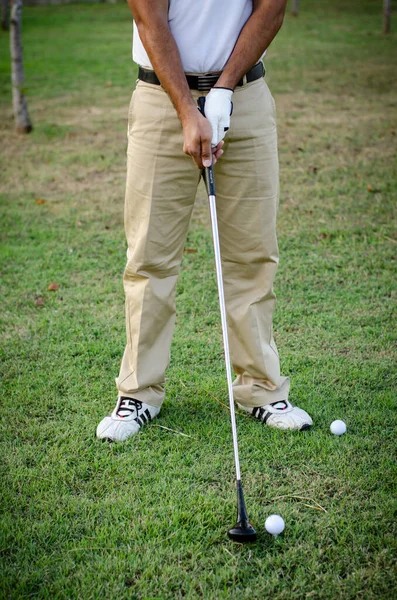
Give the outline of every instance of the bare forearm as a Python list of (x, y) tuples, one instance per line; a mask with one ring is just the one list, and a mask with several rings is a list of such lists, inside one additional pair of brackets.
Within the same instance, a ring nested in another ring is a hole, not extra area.
[(194, 100), (187, 83), (178, 49), (168, 25), (168, 0), (128, 0), (129, 5), (139, 32), (140, 37), (158, 78), (171, 99), (182, 122), (192, 110), (197, 111)]
[(234, 89), (237, 83), (253, 65), (257, 63), (276, 35), (282, 24), (286, 6), (286, 0), (254, 0), (253, 5), (253, 12), (241, 31), (237, 42), (221, 76), (215, 86)]
[(183, 132), (183, 151), (192, 157), (194, 162), (198, 168), (208, 167), (221, 156), (223, 143), (221, 140), (212, 150), (211, 146), (212, 132), (211, 123), (198, 111), (187, 82), (178, 48), (169, 28), (168, 19), (169, 0), (128, 0), (139, 34), (140, 38), (158, 78), (174, 105), (182, 124)]

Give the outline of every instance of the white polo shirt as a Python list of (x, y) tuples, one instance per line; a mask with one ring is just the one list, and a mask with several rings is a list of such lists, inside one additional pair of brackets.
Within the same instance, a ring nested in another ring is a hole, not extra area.
[[(180, 53), (184, 71), (188, 73), (204, 73), (222, 71), (233, 49), (242, 28), (252, 12), (252, 0), (169, 0), (168, 20), (170, 29), (178, 47)], [(133, 60), (142, 67), (152, 68), (149, 58), (140, 39), (137, 28), (134, 22), (133, 41)]]

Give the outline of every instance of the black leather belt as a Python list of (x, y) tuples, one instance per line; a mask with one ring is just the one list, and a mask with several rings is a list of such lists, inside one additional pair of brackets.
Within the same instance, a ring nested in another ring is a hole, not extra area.
[[(208, 91), (213, 87), (220, 77), (221, 73), (206, 73), (208, 74), (196, 75), (185, 75), (190, 89), (202, 91)], [(251, 82), (261, 78), (265, 75), (265, 69), (263, 63), (259, 62), (247, 72), (245, 76), (237, 83), (237, 86), (243, 86)], [(138, 79), (145, 82), (157, 85), (161, 85), (160, 81), (154, 71), (139, 66), (138, 75)]]

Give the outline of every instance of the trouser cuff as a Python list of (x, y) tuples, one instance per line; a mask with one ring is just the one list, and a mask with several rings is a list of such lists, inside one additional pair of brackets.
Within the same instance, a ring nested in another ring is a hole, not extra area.
[(290, 382), (288, 377), (280, 377), (277, 386), (266, 380), (260, 381), (252, 379), (252, 381), (242, 383), (239, 377), (238, 377), (233, 384), (233, 393), (235, 401), (243, 406), (252, 407), (261, 407), (275, 402), (288, 400)]
[[(155, 385), (143, 389), (134, 391), (125, 389), (121, 386), (118, 386), (118, 395), (126, 397), (133, 398), (150, 406), (161, 407), (164, 399), (165, 394), (164, 387), (160, 385)], [(117, 385), (117, 378), (116, 383)]]

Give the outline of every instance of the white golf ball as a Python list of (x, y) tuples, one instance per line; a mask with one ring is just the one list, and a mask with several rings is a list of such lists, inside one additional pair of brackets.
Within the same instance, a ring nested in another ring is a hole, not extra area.
[(336, 420), (331, 423), (330, 428), (331, 432), (335, 435), (339, 436), (344, 434), (346, 432), (347, 428), (345, 423), (341, 420)]
[(276, 536), (282, 533), (285, 527), (285, 523), (282, 517), (276, 514), (273, 514), (266, 518), (265, 524), (265, 528), (268, 533)]

